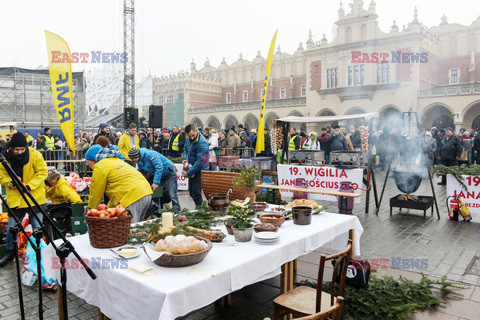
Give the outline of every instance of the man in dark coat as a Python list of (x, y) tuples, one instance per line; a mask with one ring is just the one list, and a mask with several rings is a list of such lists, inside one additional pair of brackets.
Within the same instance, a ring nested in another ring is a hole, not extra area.
[(361, 145), (361, 135), (358, 124), (357, 126), (356, 124), (354, 132), (351, 137), (351, 141), (355, 151), (361, 151), (362, 146)]
[(480, 164), (480, 134), (476, 134), (474, 139), (473, 146), (473, 150), (475, 154), (475, 162), (476, 164)]
[(111, 145), (115, 143), (115, 138), (111, 132), (110, 131), (110, 126), (106, 123), (101, 123), (99, 127), (99, 133), (94, 137), (93, 144), (96, 144), (96, 141), (98, 137), (103, 136), (107, 137), (110, 141)]
[(328, 140), (330, 143), (330, 152), (333, 151), (348, 150), (348, 148), (346, 140), (344, 136), (340, 132), (340, 127), (337, 125), (333, 127), (334, 131), (328, 138)]
[[(440, 157), (441, 164), (448, 166), (457, 166), (462, 153), (462, 148), (461, 143), (457, 135), (455, 135), (453, 129), (449, 126), (445, 131), (445, 135), (441, 142)], [(437, 184), (442, 185), (446, 185), (446, 176), (442, 174), (442, 180)]]

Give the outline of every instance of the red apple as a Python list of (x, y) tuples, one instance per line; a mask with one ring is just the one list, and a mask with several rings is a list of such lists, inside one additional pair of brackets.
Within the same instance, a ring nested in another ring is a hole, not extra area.
[(104, 210), (100, 210), (99, 213), (99, 217), (102, 218), (107, 218), (109, 215), (108, 211)]
[(98, 210), (94, 209), (90, 209), (87, 213), (87, 215), (94, 217), (98, 217), (99, 215), (99, 214)]
[(119, 204), (120, 205), (117, 205), (115, 209), (116, 211), (116, 215), (117, 217), (125, 211), (125, 207), (123, 205)]
[(183, 216), (179, 216), (178, 219), (179, 222), (183, 222), (183, 221), (187, 220), (186, 216), (182, 215)]
[(109, 207), (105, 204), (100, 204), (99, 206), (98, 204), (97, 210), (107, 210), (108, 208)]

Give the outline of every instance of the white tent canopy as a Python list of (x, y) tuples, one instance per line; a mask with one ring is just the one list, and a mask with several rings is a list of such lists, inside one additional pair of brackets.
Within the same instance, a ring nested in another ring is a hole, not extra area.
[(352, 119), (365, 118), (365, 121), (379, 116), (378, 112), (374, 112), (372, 113), (357, 114), (349, 115), (331, 116), (309, 117), (304, 117), (292, 116), (281, 118), (276, 120), (277, 123), (281, 122), (288, 123), (321, 123), (337, 121), (348, 120)]

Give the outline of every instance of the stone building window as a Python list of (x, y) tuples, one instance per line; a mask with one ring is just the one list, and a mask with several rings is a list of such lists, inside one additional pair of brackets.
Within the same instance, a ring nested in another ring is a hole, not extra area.
[(327, 78), (327, 88), (334, 88), (338, 86), (338, 68), (331, 68), (326, 70)]
[(226, 103), (231, 103), (231, 93), (227, 93), (226, 96)]
[(348, 85), (350, 86), (363, 85), (364, 83), (364, 64), (360, 65), (348, 66)]
[(301, 88), (301, 96), (306, 96), (306, 85), (302, 85)]
[(246, 90), (244, 91), (243, 92), (243, 102), (247, 102), (248, 100), (248, 91)]
[(457, 69), (451, 69), (450, 72), (449, 81), (450, 79), (450, 84), (458, 84), (459, 82), (459, 70)]
[(286, 89), (285, 87), (281, 87), (280, 90), (280, 98), (286, 98)]
[(390, 81), (390, 65), (387, 61), (386, 63), (377, 63), (377, 83), (389, 83)]

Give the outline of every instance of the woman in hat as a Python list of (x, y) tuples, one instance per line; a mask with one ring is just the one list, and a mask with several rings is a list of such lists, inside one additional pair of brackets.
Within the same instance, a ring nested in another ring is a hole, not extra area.
[[(44, 181), (48, 174), (47, 166), (41, 153), (34, 149), (27, 146), (26, 138), (20, 133), (15, 133), (9, 142), (2, 151), (2, 155), (5, 157), (10, 166), (41, 207), (45, 208), (46, 198), (45, 186)], [(7, 203), (17, 218), (21, 221), (26, 213), (31, 214), (27, 204), (22, 197), (19, 190), (13, 184), (12, 179), (7, 172), (4, 166), (0, 164), (0, 184), (6, 187)], [(6, 254), (4, 258), (0, 261), (0, 267), (13, 260), (14, 246), (12, 236), (8, 229), (15, 224), (15, 220), (11, 216), (8, 221)], [(39, 221), (34, 217), (30, 215), (30, 222), (34, 230), (38, 228), (43, 218), (39, 208), (34, 205), (30, 199), (28, 201), (35, 211)]]
[(118, 152), (113, 148), (104, 148), (100, 145), (96, 144), (91, 146), (85, 154), (88, 166), (93, 169), (92, 179), (90, 190), (88, 206), (91, 208), (97, 208), (105, 193), (109, 199), (107, 207), (114, 207), (120, 204), (132, 212), (133, 216), (132, 222), (138, 222), (143, 219), (150, 205), (152, 192), (150, 185), (143, 175), (132, 166), (123, 161), (118, 158)]

